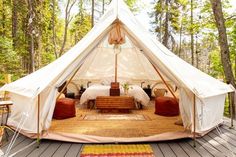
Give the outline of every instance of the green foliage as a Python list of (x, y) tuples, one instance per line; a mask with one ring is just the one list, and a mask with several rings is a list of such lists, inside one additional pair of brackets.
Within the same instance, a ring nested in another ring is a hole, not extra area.
[(230, 45), (230, 49), (231, 55), (230, 53), (231, 60), (233, 64), (234, 73), (235, 79), (236, 77), (236, 22), (233, 27), (231, 32), (228, 34), (230, 34), (229, 36), (231, 37), (230, 40), (231, 38), (230, 42), (231, 40)]
[(229, 117), (230, 117), (230, 111), (229, 100), (227, 96), (226, 99), (224, 109), (224, 116)]
[(181, 9), (185, 9), (186, 7), (187, 1), (185, 0), (158, 0), (154, 2), (154, 5), (153, 12), (150, 13), (150, 17), (154, 19), (154, 21), (152, 21), (153, 29), (154, 32), (159, 36), (159, 40), (161, 40), (161, 42), (164, 37), (164, 34), (168, 32), (168, 39), (169, 39), (168, 43), (171, 43), (173, 46), (176, 42), (176, 40), (174, 37), (177, 32), (179, 32), (180, 28), (182, 24), (181, 23), (184, 18), (180, 18), (182, 17), (181, 13)]
[(1, 62), (0, 67), (0, 73), (11, 73), (13, 74), (18, 73), (22, 70), (18, 69), (19, 68), (20, 62), (19, 58), (16, 53), (13, 49), (12, 44), (12, 40), (7, 38), (0, 37), (0, 58)]
[(135, 12), (139, 11), (139, 7), (135, 4), (137, 4), (137, 0), (125, 0), (125, 2), (133, 12)]
[(210, 75), (211, 75), (216, 78), (218, 78), (222, 79), (224, 76), (223, 68), (220, 58), (220, 54), (219, 50), (215, 50), (211, 52), (210, 53), (209, 58), (211, 62), (210, 65), (210, 70), (211, 68)]
[(85, 11), (81, 10), (75, 17), (71, 27), (70, 30), (71, 35), (73, 40), (74, 40), (73, 44), (75, 44), (84, 37), (91, 28), (91, 19), (90, 15), (88, 15)]

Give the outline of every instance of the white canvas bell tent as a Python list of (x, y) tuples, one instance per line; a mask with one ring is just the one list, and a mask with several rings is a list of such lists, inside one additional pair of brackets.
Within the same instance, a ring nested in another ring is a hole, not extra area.
[[(3, 91), (8, 91), (13, 102), (12, 112), (9, 118), (8, 124), (16, 128), (21, 121), (22, 113), (27, 113), (27, 118), (21, 126), (23, 132), (37, 134), (37, 132), (47, 131), (50, 127), (51, 122), (57, 95), (57, 88), (72, 76), (77, 71), (76, 79), (100, 79), (105, 75), (110, 74), (114, 74), (113, 69), (109, 69), (113, 62), (90, 59), (98, 57), (105, 58), (103, 52), (98, 50), (102, 47), (103, 51), (108, 51), (104, 43), (114, 23), (118, 21), (122, 24), (122, 28), (125, 32), (128, 41), (123, 46), (119, 65), (118, 76), (130, 77), (128, 79), (141, 79), (158, 80), (159, 78), (152, 66), (158, 69), (167, 79), (172, 81), (179, 89), (180, 93), (179, 102), (181, 115), (184, 125), (184, 127), (194, 131), (194, 118), (196, 123), (195, 125), (197, 133), (202, 133), (214, 127), (222, 122), (225, 97), (228, 92), (233, 92), (234, 88), (200, 71), (176, 56), (154, 38), (153, 39), (137, 20), (126, 5), (122, 0), (113, 0), (108, 8), (109, 8), (102, 18), (86, 36), (72, 48), (62, 56), (48, 65), (25, 77), (4, 86), (0, 90)], [(137, 60), (132, 57), (127, 56), (122, 59), (122, 55), (127, 55), (131, 53), (125, 54), (125, 45), (127, 46), (127, 52), (135, 49)], [(131, 140), (123, 139), (119, 141), (133, 141)], [(101, 62), (107, 62), (107, 64), (98, 64)], [(92, 137), (90, 142), (95, 140)], [(135, 64), (137, 68), (132, 67)], [(132, 46), (128, 45), (132, 42)], [(108, 49), (113, 52), (113, 49)], [(139, 64), (141, 62), (146, 64)], [(132, 61), (134, 64), (130, 64)]]

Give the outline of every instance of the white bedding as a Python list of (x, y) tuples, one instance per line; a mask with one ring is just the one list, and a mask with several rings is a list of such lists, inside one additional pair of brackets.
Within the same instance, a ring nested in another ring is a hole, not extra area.
[[(85, 103), (89, 100), (97, 99), (95, 98), (98, 96), (109, 96), (109, 94), (110, 86), (106, 86), (99, 84), (95, 84), (97, 85), (93, 85), (86, 89), (84, 93), (82, 95), (80, 99), (80, 104), (84, 104)], [(141, 87), (136, 85), (131, 85), (128, 94), (129, 95), (134, 97), (135, 101), (140, 103), (145, 106), (147, 106), (149, 103), (150, 99), (149, 97)], [(121, 95), (124, 95), (124, 91), (122, 87), (120, 89)]]

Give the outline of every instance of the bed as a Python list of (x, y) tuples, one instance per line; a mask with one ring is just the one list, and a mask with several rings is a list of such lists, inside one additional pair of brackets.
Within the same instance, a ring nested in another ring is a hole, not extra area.
[[(82, 105), (86, 103), (90, 100), (95, 100), (97, 96), (109, 96), (109, 94), (110, 86), (103, 85), (99, 84), (95, 84), (86, 89), (84, 93), (81, 96), (80, 100), (80, 104)], [(135, 102), (139, 103), (145, 106), (147, 106), (149, 103), (150, 99), (149, 97), (141, 87), (137, 85), (130, 85), (131, 88), (129, 90), (128, 95), (134, 97)], [(124, 91), (122, 87), (120, 89), (121, 95), (124, 95)]]

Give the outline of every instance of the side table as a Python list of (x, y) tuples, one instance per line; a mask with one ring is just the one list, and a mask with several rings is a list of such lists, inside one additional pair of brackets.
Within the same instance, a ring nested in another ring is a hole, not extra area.
[[(13, 103), (12, 101), (0, 101), (0, 105), (1, 119), (1, 128), (3, 128), (4, 130), (3, 134), (6, 133), (6, 139), (8, 140), (9, 135), (8, 134), (6, 130), (5, 129), (8, 129), (12, 131), (12, 130), (11, 128), (7, 126), (7, 123), (10, 111), (10, 106), (14, 104)], [(6, 117), (4, 122), (4, 115), (6, 112)]]

